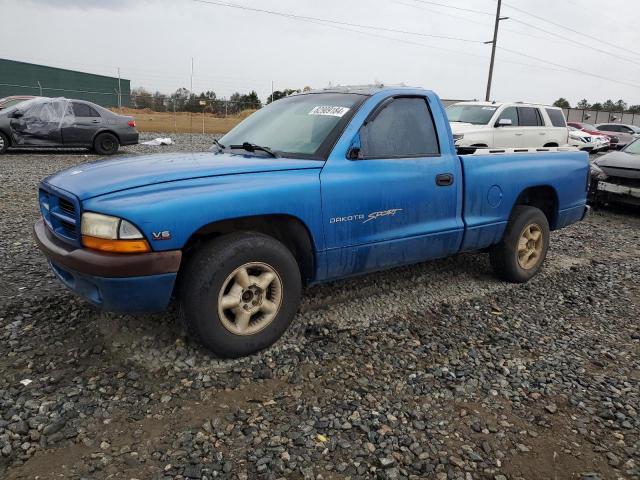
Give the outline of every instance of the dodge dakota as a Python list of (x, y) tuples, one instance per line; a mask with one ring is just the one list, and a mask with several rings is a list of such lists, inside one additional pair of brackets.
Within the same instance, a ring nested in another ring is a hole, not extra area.
[(503, 151), (457, 156), (446, 112), (434, 92), (415, 88), (370, 87), (330, 89), (289, 96), (260, 109), (216, 142), (210, 152), (123, 157), (76, 166), (43, 179), (38, 192), (42, 218), (35, 223), (35, 238), (57, 277), (69, 288), (108, 311), (133, 312), (165, 310), (174, 297), (190, 334), (220, 357), (239, 357), (268, 347), (284, 333), (297, 311), (303, 286), (470, 251), (487, 251), (496, 276), (511, 282), (526, 282), (540, 271), (549, 246), (550, 232), (583, 219), (587, 212), (586, 197), (589, 181), (588, 154), (558, 148), (543, 152)]

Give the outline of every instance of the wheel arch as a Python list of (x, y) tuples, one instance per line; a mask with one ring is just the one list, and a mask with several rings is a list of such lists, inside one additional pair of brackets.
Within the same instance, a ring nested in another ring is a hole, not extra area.
[(109, 133), (115, 136), (118, 142), (119, 146), (122, 146), (120, 136), (112, 129), (101, 129), (103, 130), (98, 130), (93, 136), (91, 142), (91, 146), (95, 145), (95, 141), (97, 137), (101, 134), (105, 133)]
[(512, 208), (510, 215), (513, 213), (513, 209), (519, 205), (523, 205), (535, 207), (539, 209), (545, 214), (551, 230), (555, 229), (557, 224), (559, 200), (557, 192), (554, 187), (547, 185), (541, 185), (537, 186), (532, 186), (525, 189), (519, 194)]
[(291, 251), (299, 266), (303, 283), (308, 283), (313, 278), (316, 259), (314, 254), (315, 250), (314, 240), (307, 225), (297, 217), (287, 214), (268, 214), (262, 215), (241, 217), (213, 222), (201, 227), (190, 236), (183, 248), (183, 261), (188, 259), (198, 248), (202, 243), (222, 235), (237, 232), (254, 232), (270, 236), (281, 242)]

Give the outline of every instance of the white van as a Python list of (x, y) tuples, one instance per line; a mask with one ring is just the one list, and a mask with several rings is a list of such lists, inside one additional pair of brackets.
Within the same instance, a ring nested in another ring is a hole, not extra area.
[(446, 110), (454, 137), (455, 145), (460, 153), (471, 153), (478, 148), (522, 148), (559, 147), (568, 145), (568, 129), (562, 109), (556, 107), (515, 102), (473, 102), (460, 102), (449, 106)]

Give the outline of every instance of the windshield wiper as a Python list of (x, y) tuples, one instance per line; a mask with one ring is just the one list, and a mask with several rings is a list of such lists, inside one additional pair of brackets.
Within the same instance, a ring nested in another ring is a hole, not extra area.
[(244, 142), (240, 145), (230, 145), (230, 149), (242, 149), (249, 152), (262, 151), (267, 153), (273, 157), (278, 159), (278, 155), (274, 152), (268, 147), (258, 145), (247, 142)]
[(218, 141), (218, 139), (214, 139), (213, 141), (215, 145), (219, 147), (222, 151), (223, 150), (226, 148), (223, 144)]

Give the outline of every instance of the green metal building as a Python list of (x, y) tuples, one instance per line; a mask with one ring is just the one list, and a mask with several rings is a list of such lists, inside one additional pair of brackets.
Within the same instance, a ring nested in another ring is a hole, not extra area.
[(52, 97), (63, 97), (90, 101), (104, 107), (118, 107), (120, 98), (121, 106), (130, 106), (130, 80), (40, 65), (5, 59), (0, 58), (0, 98), (13, 95), (28, 95)]

